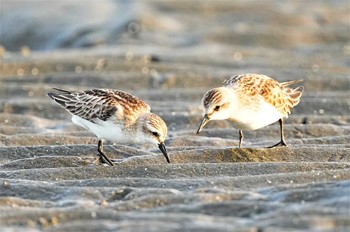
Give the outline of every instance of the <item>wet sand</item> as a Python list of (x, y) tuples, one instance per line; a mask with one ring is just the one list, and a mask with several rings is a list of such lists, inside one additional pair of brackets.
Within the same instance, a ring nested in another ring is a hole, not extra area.
[[(74, 48), (50, 51), (4, 52), (1, 59), (0, 97), (0, 226), (2, 231), (246, 231), (350, 231), (350, 171), (349, 58), (350, 52), (348, 15), (350, 10), (348, 1), (316, 1), (276, 3), (245, 2), (207, 1), (201, 6), (196, 0), (180, 4), (171, 1), (166, 3), (153, 2), (136, 6), (137, 12), (127, 30), (121, 31), (115, 46), (108, 44), (86, 48)], [(117, 164), (112, 168), (97, 161), (97, 139), (90, 133), (72, 123), (69, 114), (45, 95), (52, 87), (80, 90), (95, 88), (114, 88), (129, 92), (143, 99), (151, 105), (153, 111), (161, 116), (168, 125), (169, 134), (166, 143), (171, 161), (169, 165), (158, 149), (150, 145), (124, 145), (107, 143), (104, 150)], [(286, 121), (285, 134), (289, 147), (265, 148), (279, 141), (279, 128), (277, 123), (255, 131), (246, 131), (243, 149), (238, 149), (238, 133), (228, 121), (210, 122), (199, 136), (195, 134), (201, 118), (200, 100), (208, 89), (219, 86), (228, 75), (252, 71), (268, 75), (280, 81), (303, 79), (305, 90), (300, 103)], [(134, 27), (141, 27), (136, 36)]]

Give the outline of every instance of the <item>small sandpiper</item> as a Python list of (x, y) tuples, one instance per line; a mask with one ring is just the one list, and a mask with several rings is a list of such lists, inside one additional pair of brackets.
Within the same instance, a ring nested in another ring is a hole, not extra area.
[(288, 86), (304, 81), (298, 80), (279, 83), (275, 80), (265, 75), (248, 73), (232, 76), (224, 81), (223, 87), (215, 88), (208, 91), (203, 97), (202, 104), (204, 116), (197, 131), (197, 135), (210, 120), (223, 120), (227, 119), (232, 121), (234, 127), (239, 130), (239, 147), (242, 147), (243, 137), (243, 130), (255, 130), (266, 126), (278, 121), (280, 125), (280, 142), (270, 147), (281, 146), (286, 146), (284, 135), (284, 119), (291, 113), (291, 109), (299, 103), (303, 90), (303, 85), (293, 89)]
[(107, 157), (103, 150), (103, 140), (107, 140), (114, 141), (118, 143), (129, 144), (135, 144), (152, 143), (157, 145), (165, 157), (168, 163), (170, 162), (164, 143), (167, 133), (167, 127), (164, 121), (157, 115), (150, 112), (151, 108), (148, 104), (132, 95), (122, 91), (110, 89), (94, 89), (81, 92), (77, 91), (70, 91), (57, 88), (52, 88), (60, 93), (48, 93), (49, 97), (72, 114), (72, 122), (94, 133), (98, 138), (98, 150), (101, 159), (113, 166), (113, 162)]

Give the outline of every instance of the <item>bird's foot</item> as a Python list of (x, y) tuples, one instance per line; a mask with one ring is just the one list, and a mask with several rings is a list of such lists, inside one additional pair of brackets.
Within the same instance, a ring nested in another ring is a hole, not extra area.
[(281, 140), (280, 142), (272, 146), (267, 147), (267, 148), (271, 148), (283, 146), (289, 146), (284, 142), (286, 141)]
[(99, 158), (99, 163), (102, 164), (107, 164), (111, 166), (114, 166), (113, 162), (109, 159), (106, 155), (99, 153), (99, 157), (98, 160)]
[(95, 158), (92, 162), (92, 164), (97, 165), (109, 165), (102, 157), (99, 157)]

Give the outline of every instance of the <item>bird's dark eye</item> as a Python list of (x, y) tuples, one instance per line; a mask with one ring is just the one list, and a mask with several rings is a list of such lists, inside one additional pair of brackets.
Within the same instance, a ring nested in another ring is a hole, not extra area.
[(220, 108), (220, 106), (218, 105), (213, 109), (216, 111), (218, 111)]
[(159, 137), (159, 133), (157, 132), (152, 132), (152, 133), (155, 137)]

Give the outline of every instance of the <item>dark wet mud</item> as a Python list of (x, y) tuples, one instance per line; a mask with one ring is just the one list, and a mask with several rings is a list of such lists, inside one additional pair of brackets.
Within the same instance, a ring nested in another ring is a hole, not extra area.
[[(349, 57), (350, 53), (349, 32), (349, 3), (345, 1), (290, 1), (282, 3), (233, 1), (187, 1), (180, 4), (176, 1), (156, 2), (130, 4), (133, 13), (123, 15), (124, 19), (111, 30), (107, 22), (99, 25), (100, 32), (92, 25), (89, 31), (65, 38), (66, 43), (58, 43), (48, 36), (39, 44), (30, 39), (22, 41), (14, 40), (11, 46), (2, 38), (2, 46), (7, 50), (1, 52), (0, 99), (0, 225), (2, 231), (344, 231), (350, 230), (350, 170)], [(171, 161), (169, 165), (159, 150), (151, 145), (125, 145), (106, 143), (105, 150), (116, 165), (112, 167), (99, 163), (97, 152), (97, 139), (90, 133), (72, 123), (69, 114), (45, 95), (53, 87), (80, 90), (95, 88), (112, 88), (127, 91), (145, 100), (167, 123), (169, 132), (166, 144)], [(289, 147), (265, 148), (279, 142), (279, 127), (277, 123), (255, 131), (246, 131), (243, 149), (238, 148), (238, 133), (228, 121), (210, 122), (199, 136), (195, 134), (201, 118), (200, 100), (208, 89), (220, 86), (227, 75), (254, 72), (268, 75), (280, 81), (303, 79), (305, 90), (300, 103), (285, 122), (285, 136)], [(17, 49), (19, 43), (39, 50)], [(126, 5), (117, 2), (117, 12)]]

